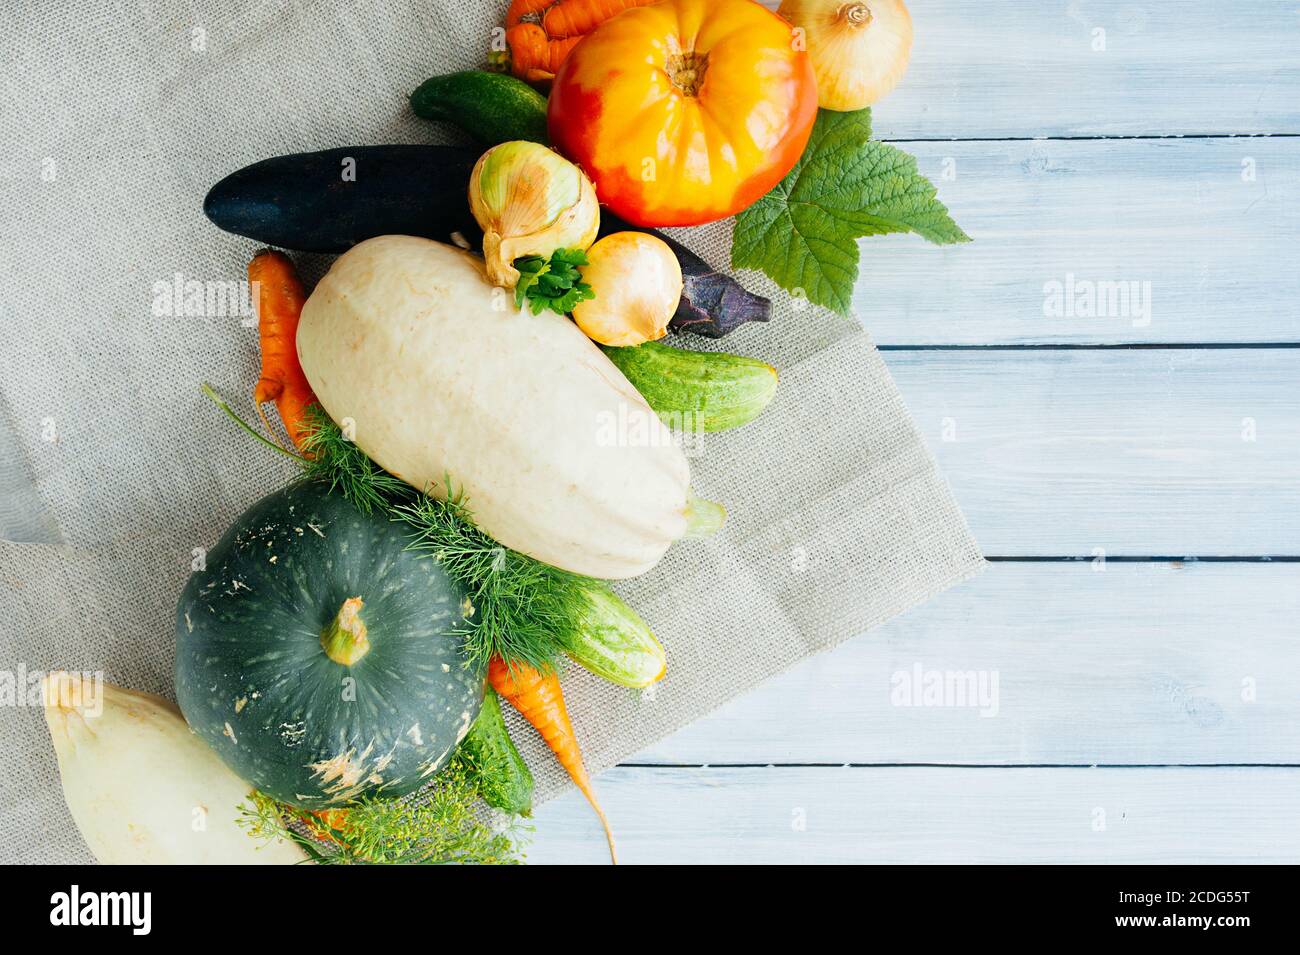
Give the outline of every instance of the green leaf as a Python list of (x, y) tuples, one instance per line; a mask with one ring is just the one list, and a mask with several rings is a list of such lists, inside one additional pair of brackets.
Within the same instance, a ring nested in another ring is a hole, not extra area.
[(870, 109), (851, 112), (820, 111), (804, 155), (782, 182), (736, 218), (732, 254), (733, 267), (760, 269), (786, 290), (806, 296), (808, 300), (847, 315), (858, 270), (857, 238), (890, 233), (912, 232), (938, 245), (970, 241), (937, 197), (934, 185), (917, 171), (916, 159), (891, 145), (870, 140)]
[(582, 282), (579, 267), (589, 263), (583, 249), (557, 249), (548, 260), (534, 255), (517, 258), (513, 264), (520, 273), (520, 278), (515, 288), (515, 305), (522, 308), (527, 300), (533, 314), (537, 315), (547, 309), (563, 314), (569, 313), (578, 302), (595, 297), (589, 285)]

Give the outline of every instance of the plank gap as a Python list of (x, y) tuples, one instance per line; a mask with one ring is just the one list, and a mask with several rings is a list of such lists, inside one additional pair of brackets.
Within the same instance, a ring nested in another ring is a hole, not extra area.
[(1300, 763), (1260, 762), (1184, 762), (1162, 763), (1046, 763), (1024, 762), (992, 763), (912, 762), (707, 762), (689, 763), (667, 762), (620, 762), (617, 768), (630, 769), (706, 770), (763, 769), (911, 769), (922, 768), (975, 770), (998, 769), (1107, 769), (1211, 769), (1256, 768), (1300, 769)]
[(1125, 350), (1280, 350), (1300, 348), (1300, 342), (1285, 341), (1231, 342), (1139, 342), (1133, 341), (1109, 343), (1071, 343), (1065, 342), (978, 344), (900, 344), (878, 345), (877, 349), (882, 352), (972, 351), (1102, 351)]

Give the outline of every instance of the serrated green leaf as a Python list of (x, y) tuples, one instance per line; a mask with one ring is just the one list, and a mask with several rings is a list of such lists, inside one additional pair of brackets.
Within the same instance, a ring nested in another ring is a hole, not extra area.
[(847, 315), (858, 272), (858, 237), (910, 231), (937, 244), (970, 241), (938, 199), (934, 185), (918, 172), (915, 158), (888, 144), (870, 140), (870, 109), (851, 112), (820, 111), (804, 155), (787, 176), (764, 197), (736, 217), (732, 254), (733, 267), (759, 269), (788, 291)]

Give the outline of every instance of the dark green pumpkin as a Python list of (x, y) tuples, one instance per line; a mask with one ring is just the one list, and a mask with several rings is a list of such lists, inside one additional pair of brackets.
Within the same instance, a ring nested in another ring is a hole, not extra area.
[[(176, 686), (179, 704), (188, 722), (232, 770), (260, 790), (284, 802), (308, 808), (338, 805), (364, 795), (400, 796), (417, 789), (444, 765), (477, 716), (484, 690), (483, 670), (466, 668), (455, 631), (465, 620), (467, 597), (430, 556), (408, 550), (402, 527), (379, 514), (365, 515), (323, 485), (308, 482), (277, 491), (247, 510), (206, 557), (206, 568), (192, 573), (177, 608)], [(366, 648), (331, 626), (350, 598), (360, 598)], [(322, 634), (336, 638), (328, 656)]]

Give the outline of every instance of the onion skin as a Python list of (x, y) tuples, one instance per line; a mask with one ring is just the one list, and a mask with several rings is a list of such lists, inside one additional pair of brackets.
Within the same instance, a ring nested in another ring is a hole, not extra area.
[(499, 286), (512, 289), (521, 278), (513, 265), (514, 259), (531, 254), (547, 258), (559, 248), (587, 249), (595, 239), (600, 225), (600, 212), (594, 187), (583, 171), (549, 149), (531, 141), (510, 141), (488, 149), (479, 159), (470, 174), (468, 195), (471, 212), (483, 231), (483, 252), (490, 281)]
[(837, 111), (850, 111), (869, 107), (896, 87), (907, 68), (912, 42), (912, 26), (909, 13), (902, 0), (783, 0), (777, 12), (795, 27), (804, 31), (804, 40), (815, 72), (819, 107)]
[(236, 824), (242, 804), (253, 788), (233, 774), (187, 725), (176, 707), (160, 698), (85, 679), (73, 673), (49, 673), (43, 684), (46, 718), (57, 757), (66, 802), (71, 814), (96, 859), (103, 864), (293, 864), (307, 860), (301, 849), (283, 840), (270, 843), (254, 838)]
[(663, 338), (680, 302), (683, 286), (682, 271), (675, 253), (663, 240), (644, 232), (626, 231), (611, 234), (597, 241), (587, 252), (589, 264), (581, 268), (583, 280), (591, 285), (595, 298), (579, 303), (573, 310), (575, 323), (593, 340), (606, 346), (629, 346)]

